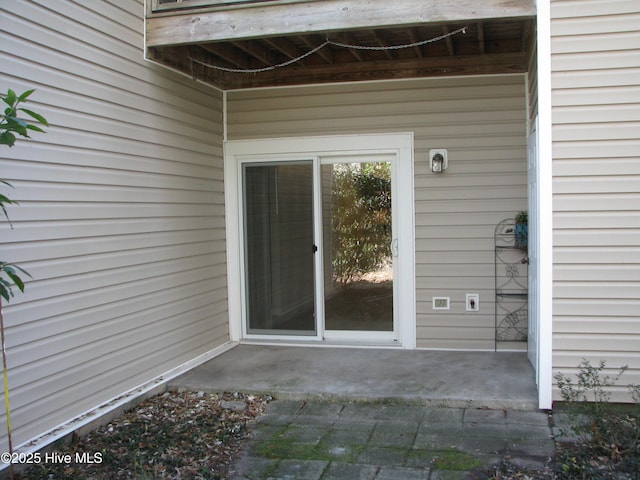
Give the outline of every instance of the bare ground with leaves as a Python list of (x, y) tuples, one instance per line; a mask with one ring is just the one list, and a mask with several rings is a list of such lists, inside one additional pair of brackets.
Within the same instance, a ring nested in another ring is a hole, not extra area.
[(100, 459), (100, 463), (74, 462), (43, 462), (39, 465), (34, 465), (16, 477), (21, 480), (52, 479), (88, 479), (92, 480), (113, 479), (224, 479), (230, 466), (239, 455), (248, 432), (248, 427), (264, 410), (271, 398), (248, 395), (240, 393), (219, 395), (200, 392), (167, 392), (142, 402), (135, 408), (83, 438), (75, 440), (68, 445), (62, 445), (56, 451), (60, 456), (69, 455), (74, 459), (85, 454)]

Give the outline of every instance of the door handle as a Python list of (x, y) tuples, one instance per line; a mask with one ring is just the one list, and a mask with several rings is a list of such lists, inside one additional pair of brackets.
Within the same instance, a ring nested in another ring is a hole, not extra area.
[(398, 257), (398, 240), (396, 237), (391, 243), (391, 252), (394, 257)]

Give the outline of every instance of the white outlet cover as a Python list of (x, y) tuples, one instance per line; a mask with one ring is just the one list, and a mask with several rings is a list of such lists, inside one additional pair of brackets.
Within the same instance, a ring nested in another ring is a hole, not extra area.
[(450, 297), (433, 297), (432, 300), (432, 305), (433, 310), (450, 310)]

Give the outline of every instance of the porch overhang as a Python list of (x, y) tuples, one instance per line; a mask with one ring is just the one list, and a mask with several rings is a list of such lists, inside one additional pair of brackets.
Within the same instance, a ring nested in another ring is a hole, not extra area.
[(519, 73), (526, 71), (527, 51), (534, 35), (536, 10), (535, 0), (457, 0), (403, 0), (395, 3), (357, 0), (221, 1), (185, 0), (181, 2), (148, 0), (146, 20), (146, 54), (148, 59), (179, 70), (220, 88), (227, 89), (452, 75)]

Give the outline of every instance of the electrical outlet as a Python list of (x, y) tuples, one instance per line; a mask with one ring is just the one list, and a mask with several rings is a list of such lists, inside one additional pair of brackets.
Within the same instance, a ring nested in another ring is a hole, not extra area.
[(470, 293), (466, 294), (466, 311), (471, 312), (478, 312), (479, 310), (479, 294), (475, 293)]
[(449, 310), (450, 308), (450, 298), (448, 297), (433, 297), (432, 302), (432, 308), (435, 310)]

